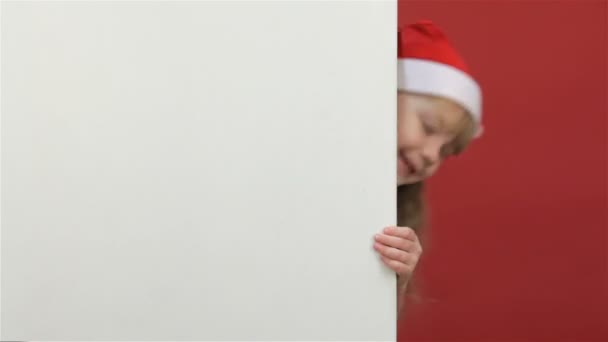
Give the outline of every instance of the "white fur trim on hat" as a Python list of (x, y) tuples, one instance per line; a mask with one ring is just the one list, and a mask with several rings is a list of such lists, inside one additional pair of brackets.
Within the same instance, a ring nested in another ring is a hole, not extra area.
[(479, 126), (481, 123), (481, 89), (475, 80), (469, 75), (461, 70), (442, 63), (421, 59), (406, 58), (402, 59), (398, 59), (398, 89), (407, 91), (444, 97), (450, 99), (463, 106), (471, 114)]

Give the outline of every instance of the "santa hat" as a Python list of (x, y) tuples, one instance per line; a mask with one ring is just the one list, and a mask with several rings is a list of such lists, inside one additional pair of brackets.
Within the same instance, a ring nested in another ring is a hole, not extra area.
[(419, 21), (399, 30), (398, 41), (398, 89), (401, 90), (438, 96), (447, 98), (459, 104), (468, 111), (478, 126), (478, 136), (481, 132), (482, 95), (480, 86), (472, 76), (462, 58), (454, 48), (440, 28), (430, 21)]

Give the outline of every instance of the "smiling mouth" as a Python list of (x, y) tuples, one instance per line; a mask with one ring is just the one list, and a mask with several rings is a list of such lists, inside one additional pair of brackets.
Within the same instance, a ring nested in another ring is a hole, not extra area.
[(399, 154), (399, 161), (402, 165), (407, 175), (412, 175), (416, 173), (416, 170), (408, 160), (408, 159), (401, 154)]

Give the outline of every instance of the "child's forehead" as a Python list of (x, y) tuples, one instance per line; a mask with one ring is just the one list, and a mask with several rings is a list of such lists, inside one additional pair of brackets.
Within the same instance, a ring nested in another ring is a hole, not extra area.
[(461, 117), (463, 112), (464, 112), (464, 108), (458, 104), (450, 100), (440, 97), (429, 95), (424, 96), (418, 96), (417, 103), (421, 106), (434, 112), (438, 114), (442, 114), (446, 116)]

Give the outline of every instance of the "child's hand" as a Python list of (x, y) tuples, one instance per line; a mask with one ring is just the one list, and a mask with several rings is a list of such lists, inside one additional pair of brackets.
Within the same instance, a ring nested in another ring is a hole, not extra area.
[(377, 234), (375, 237), (374, 249), (379, 253), (384, 263), (391, 269), (396, 272), (399, 277), (399, 283), (405, 285), (410, 278), (415, 268), (422, 253), (422, 247), (416, 234), (411, 228), (391, 226), (384, 229), (382, 233)]

